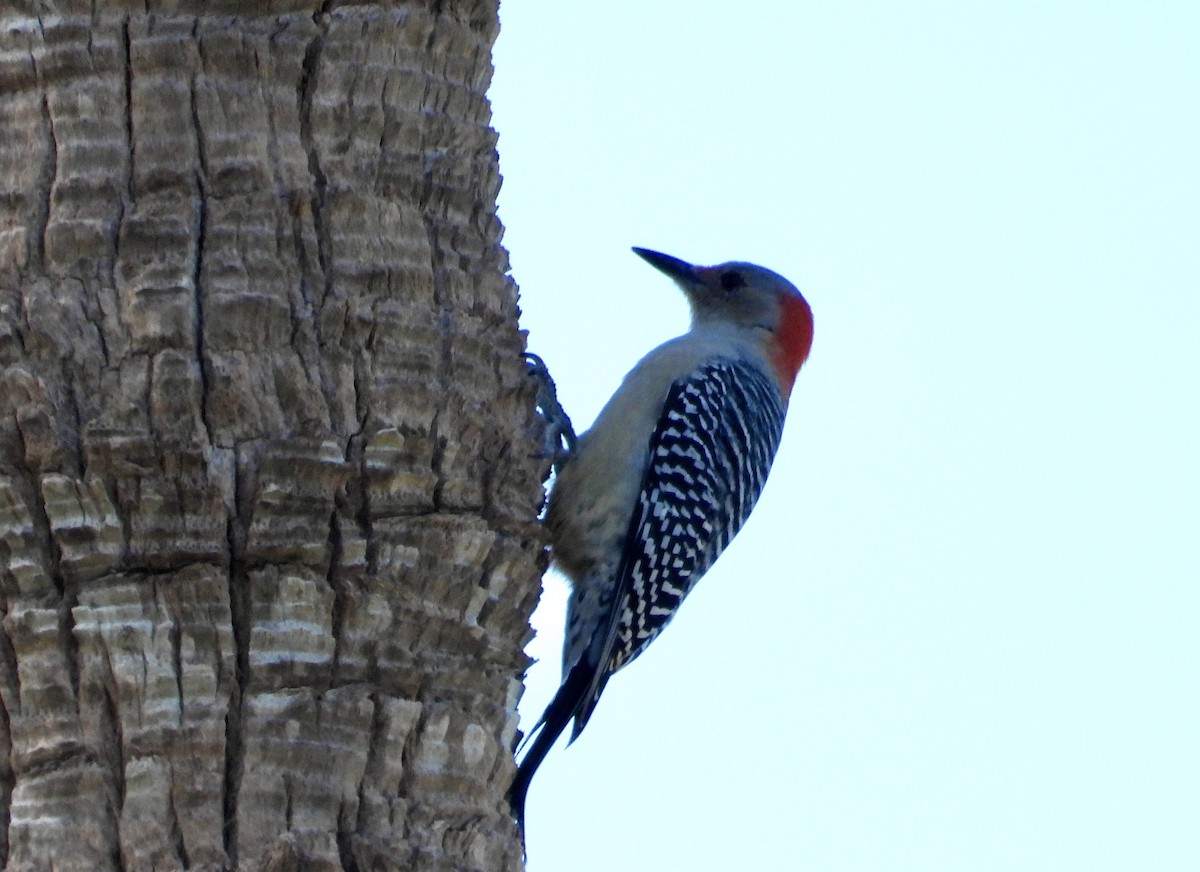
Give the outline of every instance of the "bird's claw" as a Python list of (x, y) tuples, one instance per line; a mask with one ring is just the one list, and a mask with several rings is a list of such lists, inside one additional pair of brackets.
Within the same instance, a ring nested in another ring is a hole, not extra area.
[(570, 419), (557, 399), (556, 386), (544, 361), (538, 355), (526, 352), (524, 356), (530, 377), (537, 381), (536, 407), (545, 425), (543, 436), (543, 453), (539, 456), (551, 459), (554, 472), (558, 475), (574, 452), (576, 441), (576, 435)]

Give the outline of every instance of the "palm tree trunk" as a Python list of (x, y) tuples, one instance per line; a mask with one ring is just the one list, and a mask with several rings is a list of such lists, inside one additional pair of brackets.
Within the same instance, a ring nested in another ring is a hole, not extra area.
[(230, 4), (237, 18), (199, 1), (163, 3), (164, 11), (92, 14), (92, 3), (59, 3), (55, 18), (0, 12), (0, 571), (4, 611), (0, 641), (0, 852), (11, 870), (270, 869), (519, 869), (520, 847), (504, 807), (528, 623), (545, 557), (536, 520), (544, 462), (531, 458), (531, 393), (523, 374), (516, 302), (494, 209), (499, 176), (486, 92), (497, 25), (495, 0), (288, 9), (299, 4)]

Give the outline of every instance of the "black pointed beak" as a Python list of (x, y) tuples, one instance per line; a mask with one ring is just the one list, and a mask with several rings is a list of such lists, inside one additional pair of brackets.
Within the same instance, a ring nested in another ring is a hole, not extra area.
[(698, 281), (698, 277), (694, 266), (678, 258), (645, 248), (633, 247), (634, 252), (657, 269), (677, 281), (686, 282), (690, 284)]

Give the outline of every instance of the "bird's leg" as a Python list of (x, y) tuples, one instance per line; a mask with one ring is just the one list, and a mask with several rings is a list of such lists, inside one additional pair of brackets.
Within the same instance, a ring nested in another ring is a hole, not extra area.
[(537, 382), (536, 407), (545, 425), (543, 436), (543, 453), (539, 456), (551, 459), (553, 469), (557, 475), (569, 460), (575, 449), (576, 435), (570, 420), (557, 398), (556, 387), (545, 363), (538, 355), (526, 352), (524, 356), (528, 369), (528, 375)]

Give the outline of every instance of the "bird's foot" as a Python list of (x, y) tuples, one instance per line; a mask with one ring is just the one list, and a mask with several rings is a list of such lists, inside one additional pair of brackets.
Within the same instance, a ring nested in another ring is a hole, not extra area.
[(556, 386), (545, 363), (538, 355), (526, 352), (524, 356), (530, 377), (537, 382), (536, 407), (545, 425), (543, 436), (543, 452), (538, 456), (551, 459), (553, 469), (558, 475), (573, 454), (576, 442), (576, 435), (570, 419), (557, 399)]

